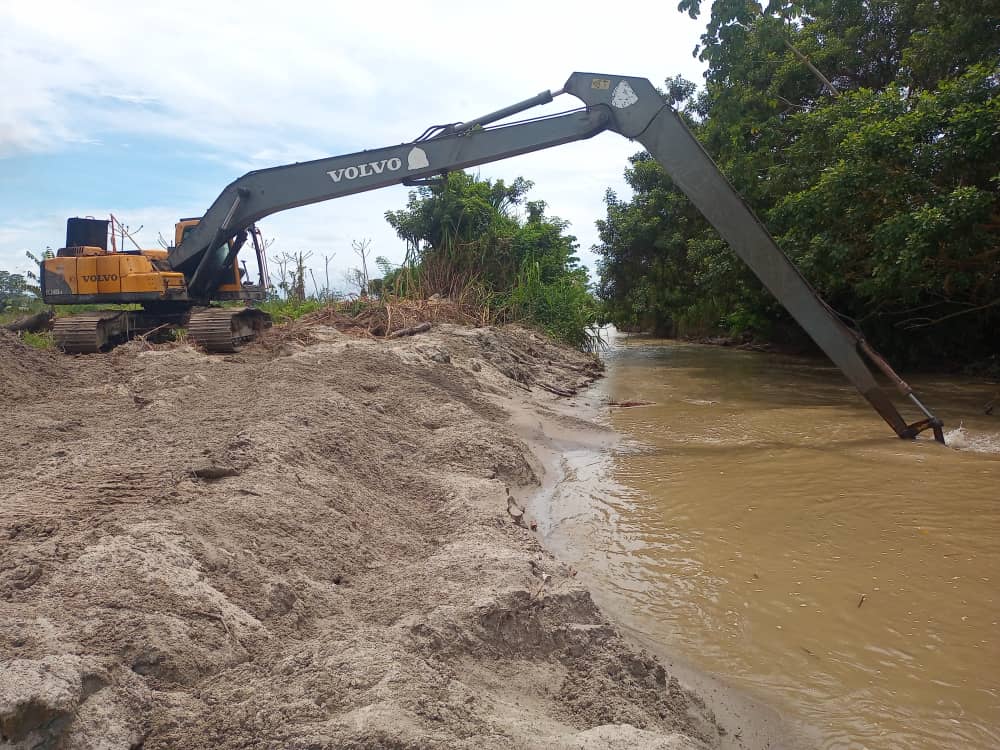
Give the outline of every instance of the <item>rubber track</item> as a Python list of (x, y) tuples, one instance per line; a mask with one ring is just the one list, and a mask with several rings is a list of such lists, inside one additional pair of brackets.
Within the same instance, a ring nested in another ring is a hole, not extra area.
[(243, 344), (255, 338), (256, 334), (239, 337), (233, 331), (236, 319), (246, 313), (257, 314), (257, 312), (248, 308), (203, 308), (193, 312), (188, 323), (188, 336), (197, 344), (209, 352), (235, 352)]
[(115, 311), (88, 313), (56, 319), (53, 325), (53, 336), (56, 344), (59, 348), (68, 353), (95, 353), (100, 351), (111, 339), (106, 330), (109, 323), (125, 313)]

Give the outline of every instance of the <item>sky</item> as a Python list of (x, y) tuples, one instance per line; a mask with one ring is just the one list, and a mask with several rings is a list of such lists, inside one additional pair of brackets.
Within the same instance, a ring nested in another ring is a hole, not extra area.
[[(677, 11), (675, 1), (618, 3), (506, 0), (502, 2), (316, 2), (259, 0), (150, 3), (111, 0), (67, 1), (0, 0), (0, 79), (6, 88), (0, 103), (0, 269), (23, 273), (33, 266), (24, 254), (64, 245), (66, 217), (114, 215), (131, 229), (142, 247), (157, 247), (159, 235), (171, 240), (176, 219), (201, 215), (227, 184), (249, 170), (413, 141), (429, 125), (470, 119), (563, 84), (573, 70), (645, 77), (657, 84), (676, 73), (700, 83), (704, 65), (691, 55), (704, 25)], [(536, 183), (529, 198), (546, 200), (549, 214), (569, 220), (584, 263), (593, 268), (594, 221), (603, 216), (605, 189), (629, 195), (621, 174), (638, 145), (608, 132), (593, 139), (485, 165), (476, 170), (481, 176), (509, 180), (521, 175)], [(385, 221), (384, 212), (404, 207), (409, 189), (398, 186), (285, 211), (259, 222), (265, 238), (274, 239), (268, 255), (311, 250), (317, 273), (329, 255), (331, 284), (360, 261), (351, 248), (353, 240), (371, 240), (372, 255), (401, 261), (405, 247)], [(520, 117), (575, 108), (580, 102), (567, 95)]]

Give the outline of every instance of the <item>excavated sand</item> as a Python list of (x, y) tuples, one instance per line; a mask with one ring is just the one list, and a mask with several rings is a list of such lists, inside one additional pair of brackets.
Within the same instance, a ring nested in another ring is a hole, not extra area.
[(73, 357), (28, 349), (8, 335), (0, 344), (0, 748), (173, 748), (697, 748), (718, 746), (722, 732), (704, 703), (611, 626), (567, 568), (545, 554), (531, 529), (516, 525), (507, 511), (507, 486), (520, 498), (537, 486), (539, 467), (511, 426), (505, 404), (543, 411), (557, 396), (526, 383), (578, 388), (597, 375), (595, 361), (519, 329), (476, 329), (442, 325), (425, 335), (386, 342), (353, 338), (321, 326), (310, 331), (310, 345), (293, 341), (232, 356), (208, 356), (188, 347), (144, 351), (134, 343), (105, 355)]

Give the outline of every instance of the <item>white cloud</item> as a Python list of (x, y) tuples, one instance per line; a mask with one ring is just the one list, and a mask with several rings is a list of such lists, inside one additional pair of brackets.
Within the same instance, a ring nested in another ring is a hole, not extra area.
[[(69, 145), (115, 139), (164, 137), (239, 171), (412, 140), (428, 125), (467, 119), (562, 84), (574, 69), (650, 77), (655, 83), (676, 72), (700, 81), (701, 64), (690, 57), (701, 27), (663, 1), (613, 5), (513, 0), (499, 5), (464, 2), (397, 3), (373, 0), (363, 3), (245, 0), (239, 3), (190, 2), (144, 3), (104, 0), (80, 3), (61, 0), (47, 3), (13, 2), (0, 7), (6, 42), (0, 46), (0, 80), (15, 82), (16, 90), (6, 92), (0, 114), (0, 158), (36, 152), (58, 153)], [(533, 197), (548, 201), (551, 213), (570, 220), (585, 252), (596, 239), (593, 221), (603, 215), (603, 190), (610, 185), (624, 193), (621, 177), (626, 157), (639, 147), (615, 136), (603, 137), (480, 168), (483, 175), (511, 178), (519, 173), (537, 182)], [(349, 239), (371, 236), (377, 254), (400, 255), (398, 242), (382, 217), (385, 209), (402, 207), (407, 191), (397, 188), (287, 212), (267, 219), (262, 228), (284, 248), (337, 252), (338, 261), (350, 266)], [(191, 208), (163, 206), (161, 196), (136, 196), (123, 189), (120, 205), (90, 206), (84, 180), (62, 206), (39, 205), (31, 214), (0, 226), (0, 266), (19, 267), (24, 248), (59, 243), (64, 220), (80, 206), (100, 215), (130, 207), (128, 220), (170, 233), (174, 219)], [(562, 97), (546, 111), (576, 106), (572, 97)]]

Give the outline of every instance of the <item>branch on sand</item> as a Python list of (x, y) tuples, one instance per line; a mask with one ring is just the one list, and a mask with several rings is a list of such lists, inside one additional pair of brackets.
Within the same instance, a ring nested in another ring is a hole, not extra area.
[(388, 334), (387, 337), (391, 339), (408, 336), (412, 336), (416, 334), (426, 332), (431, 329), (431, 322), (422, 322), (420, 324), (394, 331)]

